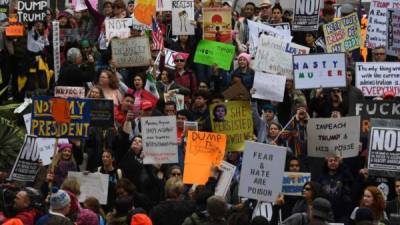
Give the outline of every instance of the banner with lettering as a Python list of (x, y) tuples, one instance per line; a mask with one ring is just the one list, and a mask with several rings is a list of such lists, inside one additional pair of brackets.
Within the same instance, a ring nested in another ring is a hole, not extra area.
[(17, 9), (18, 21), (22, 23), (25, 22), (45, 21), (46, 17), (46, 11), (48, 7), (48, 3), (47, 0), (18, 0), (17, 5)]
[(292, 30), (295, 31), (318, 31), (319, 21), (320, 0), (295, 0), (294, 16), (292, 24)]
[(235, 54), (235, 46), (231, 44), (227, 44), (218, 42), (205, 40), (201, 40), (198, 44), (195, 53), (194, 62), (207, 65), (212, 65), (217, 64), (220, 69), (226, 70), (230, 70), (232, 61)]
[(25, 182), (33, 182), (39, 169), (39, 163), (38, 163), (40, 155), (38, 149), (36, 142), (37, 138), (31, 135), (25, 135), (25, 139), (17, 158), (15, 162), (9, 177), (11, 180)]
[(296, 89), (325, 88), (342, 87), (346, 87), (346, 62), (344, 53), (335, 53), (331, 54), (323, 54), (301, 55), (293, 55), (293, 71), (295, 87)]
[(266, 202), (274, 202), (279, 194), (282, 190), (282, 183), (283, 179), (286, 154), (286, 148), (274, 145), (270, 145), (247, 141), (243, 157), (239, 187), (239, 196)]
[[(31, 134), (40, 137), (71, 137), (69, 138), (78, 137), (88, 137), (88, 130), (90, 123), (90, 99), (79, 99), (69, 98), (67, 101), (68, 104), (57, 104), (58, 98), (53, 98), (49, 96), (34, 96), (32, 99), (32, 106)], [(70, 122), (66, 123), (57, 123), (55, 117), (60, 114), (70, 118)]]
[(253, 124), (251, 106), (248, 101), (230, 101), (228, 102), (212, 104), (209, 108), (210, 110), (210, 116), (211, 124), (213, 132), (219, 133), (226, 134), (228, 139), (227, 146), (228, 151), (244, 151), (244, 145), (246, 140), (251, 140), (253, 136)]
[(151, 57), (149, 39), (145, 36), (139, 36), (141, 37), (136, 37), (125, 39), (113, 39), (111, 44), (112, 48), (112, 58), (115, 63), (117, 67), (133, 67), (146, 66), (150, 64)]
[(388, 9), (387, 12), (387, 34), (386, 49), (386, 53), (387, 55), (396, 56), (396, 57), (400, 54), (399, 49), (400, 51), (400, 10), (398, 9)]
[(172, 0), (172, 34), (175, 35), (194, 35), (195, 32), (194, 29), (195, 28), (191, 21), (194, 21), (194, 1), (192, 0)]
[(364, 63), (360, 62), (356, 62), (356, 79), (355, 83), (357, 88), (358, 88), (363, 92), (364, 96), (383, 96), (386, 91), (392, 91), (396, 96), (400, 96), (400, 64), (396, 62), (368, 62)]
[(360, 136), (359, 126), (360, 127), (360, 116), (354, 116), (352, 117), (330, 118), (311, 118), (307, 124), (307, 134), (308, 140), (307, 142), (308, 156), (313, 157), (324, 157), (332, 155), (346, 158), (358, 156)]
[(311, 181), (311, 173), (291, 172), (285, 172), (283, 178), (282, 193), (287, 196), (302, 196), (303, 192), (303, 188), (305, 183)]
[(323, 27), (325, 38), (327, 50), (328, 53), (337, 52), (343, 52), (350, 51), (361, 47), (361, 33), (360, 24), (358, 19), (358, 15), (355, 13), (353, 13), (336, 21), (323, 25)]

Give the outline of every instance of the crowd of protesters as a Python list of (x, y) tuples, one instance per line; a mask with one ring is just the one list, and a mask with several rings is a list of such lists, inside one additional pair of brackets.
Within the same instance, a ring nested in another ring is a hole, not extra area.
[[(232, 10), (232, 36), (236, 51), (237, 64), (228, 72), (215, 66), (207, 66), (193, 62), (197, 44), (202, 38), (202, 1), (195, 0), (195, 35), (171, 36), (171, 12), (157, 12), (156, 22), (163, 35), (163, 48), (157, 48), (152, 45), (152, 61), (150, 67), (116, 68), (111, 56), (111, 47), (106, 45), (104, 19), (131, 17), (135, 1), (109, 0), (99, 1), (99, 10), (91, 6), (89, 0), (85, 0), (87, 9), (75, 11), (67, 6), (61, 10), (53, 11), (48, 8), (46, 20), (26, 24), (26, 36), (9, 38), (0, 32), (0, 68), (2, 79), (2, 87), (9, 85), (9, 90), (1, 95), (2, 102), (12, 99), (20, 102), (34, 95), (53, 95), (54, 86), (86, 87), (87, 98), (100, 98), (113, 100), (115, 108), (114, 113), (115, 125), (106, 129), (91, 126), (87, 139), (70, 139), (69, 143), (59, 144), (57, 153), (52, 162), (54, 170), (42, 167), (34, 182), (23, 183), (7, 181), (8, 170), (1, 173), (2, 189), (0, 220), (3, 224), (45, 225), (49, 224), (108, 225), (140, 224), (169, 225), (210, 224), (217, 225), (284, 224), (291, 225), (336, 223), (351, 224), (400, 224), (400, 179), (370, 175), (366, 166), (367, 140), (362, 139), (358, 157), (345, 159), (335, 156), (323, 158), (312, 158), (307, 156), (307, 121), (311, 118), (338, 118), (348, 115), (356, 100), (368, 99), (354, 85), (355, 76), (354, 72), (355, 62), (368, 61), (380, 62), (397, 60), (386, 57), (385, 46), (369, 50), (369, 57), (364, 59), (359, 49), (347, 52), (346, 67), (347, 86), (342, 88), (302, 90), (294, 89), (293, 80), (287, 78), (283, 102), (269, 102), (239, 96), (235, 99), (225, 99), (221, 92), (240, 82), (251, 95), (255, 73), (252, 67), (252, 58), (248, 51), (248, 21), (269, 24), (291, 22), (293, 13), (289, 10), (284, 11), (279, 3), (272, 4), (269, 0), (262, 0), (258, 3), (247, 2), (240, 11)], [(251, 101), (254, 129), (254, 134), (250, 140), (273, 145), (286, 146), (289, 152), (286, 160), (285, 171), (296, 172), (311, 172), (312, 181), (305, 183), (302, 196), (279, 196), (274, 203), (264, 203), (238, 197), (242, 152), (226, 151), (225, 160), (237, 168), (225, 198), (214, 195), (218, 175), (210, 176), (206, 185), (192, 186), (183, 183), (185, 144), (184, 121), (197, 121), (199, 130), (211, 132), (209, 104), (233, 100)], [(161, 115), (177, 116), (179, 163), (158, 165), (143, 164), (142, 140), (140, 118)], [(98, 172), (109, 175), (107, 204), (101, 205), (98, 199), (89, 196), (83, 203), (78, 201), (80, 186), (76, 179), (67, 176), (69, 171)], [(61, 67), (58, 80), (54, 81), (53, 65), (52, 20), (59, 20), (61, 30), (65, 27), (74, 33), (67, 39), (60, 38), (61, 56)], [(327, 50), (317, 40), (323, 37), (323, 32), (292, 32), (294, 42), (310, 48), (310, 54), (323, 53)], [(146, 84), (149, 71), (156, 80), (156, 85), (160, 98), (156, 104), (147, 98)], [(321, 12), (320, 26), (333, 21), (335, 13), (333, 1), (327, 0)], [(358, 0), (342, 5), (341, 12), (342, 16), (357, 12), (361, 19), (363, 10)], [(164, 100), (164, 94), (174, 95), (178, 93), (184, 95), (185, 109), (179, 110), (174, 102)], [(173, 56), (175, 69), (168, 69), (164, 64), (165, 48), (177, 51)], [(388, 91), (376, 99), (398, 101), (394, 92)], [(131, 28), (131, 37), (149, 35), (144, 31)], [(232, 8), (232, 1), (225, 1), (221, 7)]]

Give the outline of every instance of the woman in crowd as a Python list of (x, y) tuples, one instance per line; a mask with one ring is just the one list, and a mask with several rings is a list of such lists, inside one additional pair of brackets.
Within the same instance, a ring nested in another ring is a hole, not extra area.
[(102, 89), (105, 97), (106, 99), (113, 100), (115, 106), (118, 106), (122, 100), (122, 96), (119, 90), (119, 81), (116, 75), (112, 71), (106, 70), (102, 70), (99, 77), (98, 84)]
[(242, 81), (245, 87), (249, 90), (253, 87), (253, 84), (255, 72), (254, 70), (250, 68), (251, 59), (251, 55), (250, 55), (246, 53), (242, 53), (237, 57), (238, 61), (238, 68), (235, 70), (234, 70), (232, 74), (235, 75), (239, 75), (242, 79)]

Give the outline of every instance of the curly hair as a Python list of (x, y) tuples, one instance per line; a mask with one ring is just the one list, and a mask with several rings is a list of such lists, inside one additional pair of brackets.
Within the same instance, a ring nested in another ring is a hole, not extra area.
[[(109, 87), (114, 90), (119, 88), (119, 81), (116, 75), (116, 74), (109, 70), (104, 69), (104, 71), (103, 69), (100, 73), (100, 75), (103, 73), (104, 73), (108, 76), (109, 82)], [(100, 78), (100, 77), (99, 75), (99, 80)]]
[(371, 206), (366, 206), (363, 199), (361, 199), (360, 203), (360, 207), (365, 207), (369, 208), (373, 211), (373, 215), (375, 220), (379, 220), (383, 218), (383, 216), (385, 208), (385, 202), (384, 197), (382, 193), (377, 187), (373, 186), (369, 186), (364, 189), (364, 193), (365, 191), (369, 191), (372, 194), (373, 198), (373, 202)]

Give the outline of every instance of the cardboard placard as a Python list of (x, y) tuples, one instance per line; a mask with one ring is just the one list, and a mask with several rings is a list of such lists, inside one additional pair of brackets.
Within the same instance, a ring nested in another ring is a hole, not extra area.
[(231, 33), (232, 29), (232, 13), (230, 8), (203, 8), (203, 39), (206, 40), (221, 42), (226, 43), (232, 43), (232, 37)]
[(109, 181), (109, 174), (95, 173), (83, 174), (83, 172), (75, 172), (69, 171), (68, 173), (68, 177), (72, 177), (76, 178), (80, 185), (80, 195), (78, 196), (79, 202), (83, 202), (89, 197), (94, 197), (99, 200), (100, 204), (105, 205), (107, 204), (108, 191)]
[(266, 73), (256, 72), (255, 75), (253, 87), (255, 90), (254, 94), (252, 96), (253, 98), (269, 100), (277, 102), (283, 102), (286, 80), (286, 76), (280, 75), (270, 74)]
[(127, 39), (112, 39), (112, 60), (116, 63), (117, 67), (128, 67), (149, 66), (151, 57), (149, 41), (146, 36), (141, 36)]
[(124, 18), (122, 19), (105, 19), (104, 21), (105, 25), (105, 29), (107, 45), (108, 47), (108, 45), (114, 37), (119, 37), (117, 38), (124, 39), (130, 37), (130, 26), (132, 26), (133, 22), (132, 18)]

